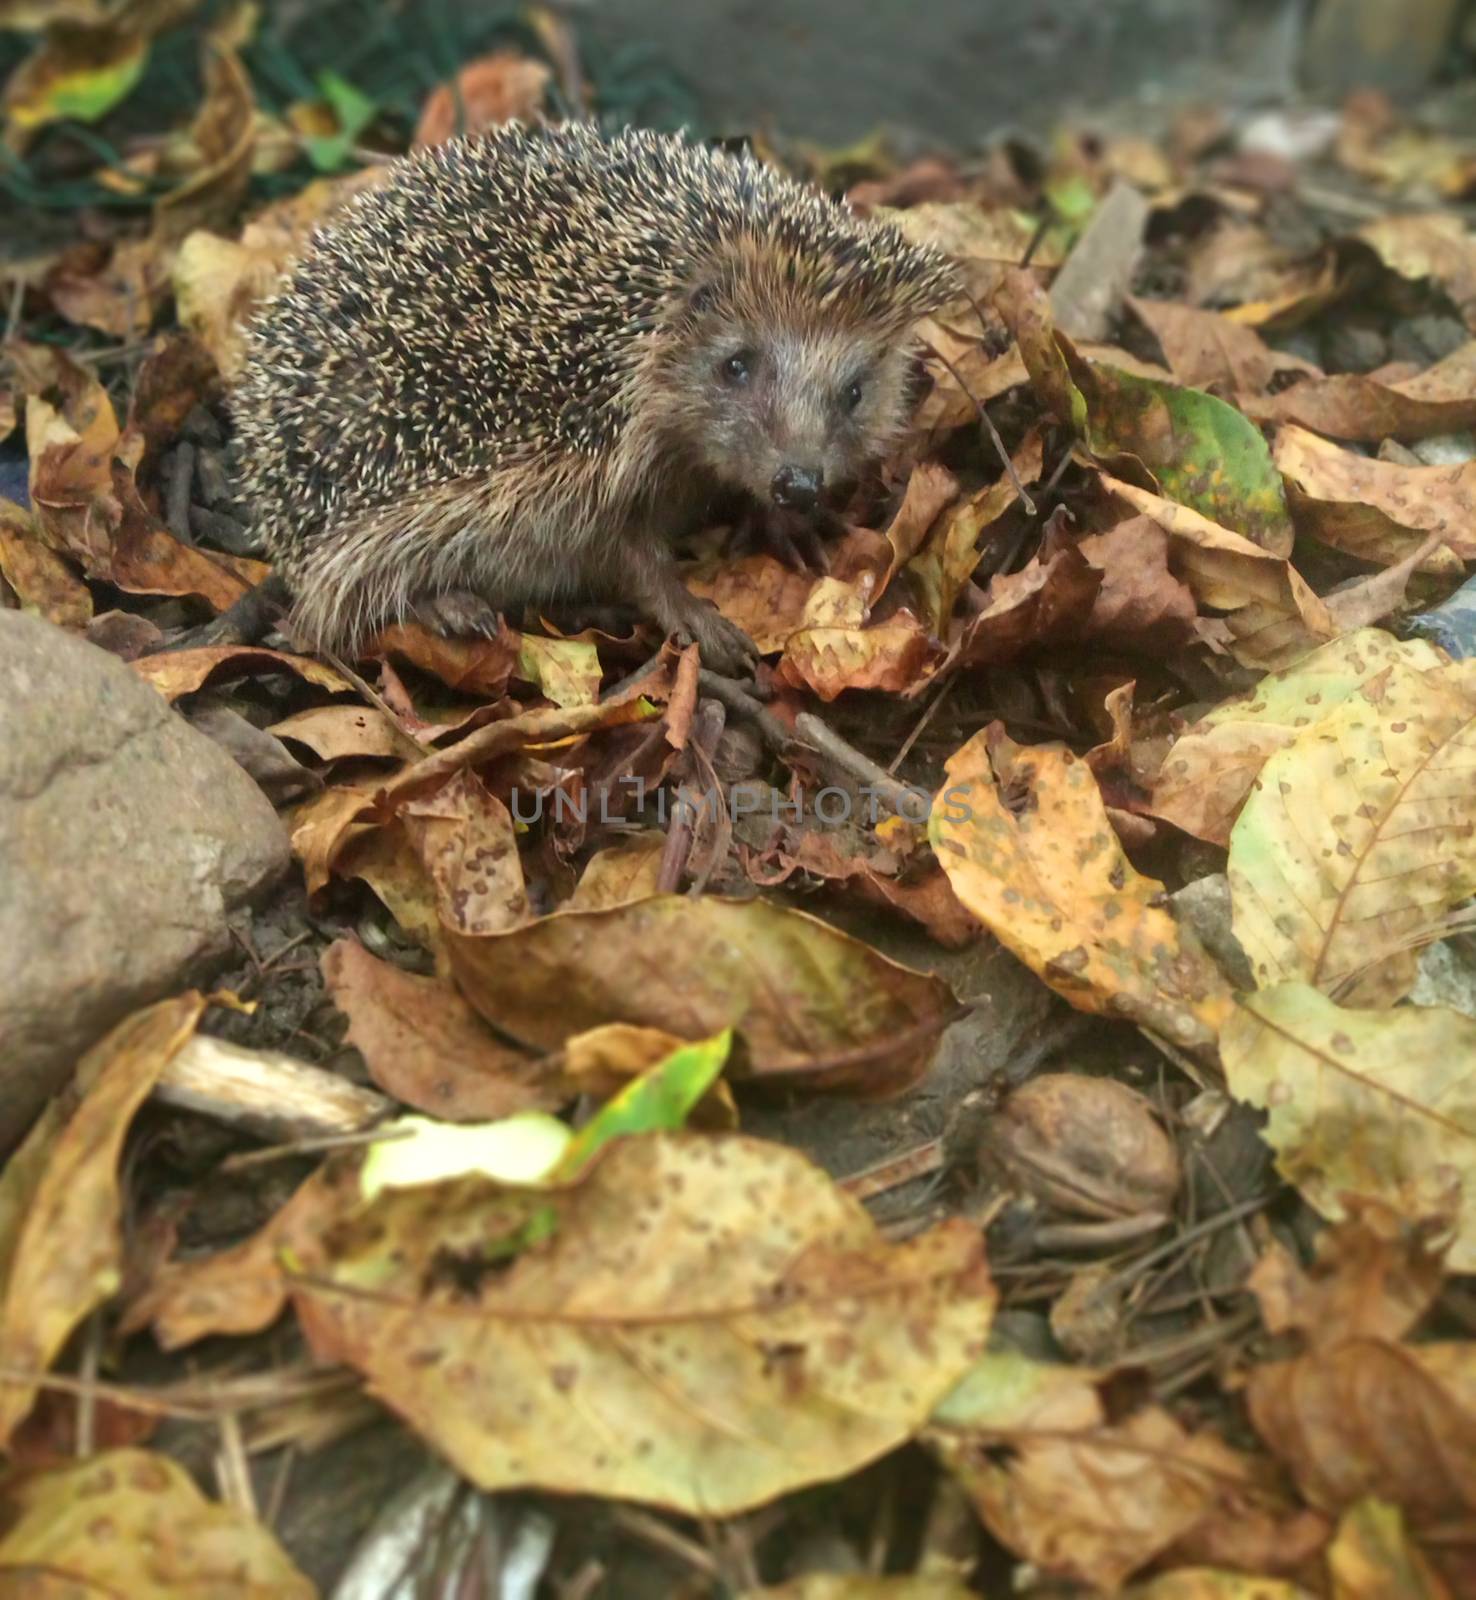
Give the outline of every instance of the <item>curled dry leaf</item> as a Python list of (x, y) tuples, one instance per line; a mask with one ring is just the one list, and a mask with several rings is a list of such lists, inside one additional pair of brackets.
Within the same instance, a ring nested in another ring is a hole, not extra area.
[(934, 802), (928, 829), (934, 849), (960, 900), (1005, 945), (1060, 994), (1082, 1010), (1131, 1019), (1179, 1048), (1208, 1057), (1232, 1005), (1228, 987), (1188, 930), (1180, 928), (1162, 905), (1163, 885), (1135, 873), (1110, 825), (1090, 767), (1057, 746), (1021, 748), (993, 727), (975, 736), (946, 764), (947, 783)]
[(294, 1566), (268, 1529), (235, 1507), (208, 1502), (183, 1467), (168, 1457), (136, 1449), (119, 1449), (44, 1471), (11, 1476), (0, 1488), (0, 1513), (6, 1530), (0, 1538), (0, 1588), (11, 1594), (125, 1594), (157, 1600), (187, 1600), (208, 1594), (215, 1600), (313, 1600), (317, 1590)]
[(122, 1257), (122, 1202), (118, 1169), (123, 1142), (133, 1116), (172, 1057), (193, 1034), (205, 1003), (193, 992), (143, 1010), (118, 1025), (80, 1060), (72, 1089), (51, 1102), (0, 1178), (0, 1364), (10, 1373), (34, 1374), (35, 1382), (10, 1382), (0, 1388), (0, 1442), (7, 1441), (34, 1402), (39, 1383), (72, 1331), (118, 1288)]
[(1393, 663), (1421, 673), (1440, 666), (1442, 654), (1423, 640), (1400, 641), (1382, 629), (1368, 628), (1353, 631), (1301, 657), (1295, 664), (1264, 677), (1253, 692), (1232, 698), (1205, 715), (1177, 740), (1163, 763), (1153, 796), (1152, 812), (1192, 834), (1216, 844), (1228, 845), (1235, 817), (1267, 759), (1328, 716)]
[(306, 746), (323, 761), (370, 758), (404, 758), (414, 753), (414, 745), (390, 717), (376, 707), (359, 705), (332, 705), (307, 709), (271, 725), (267, 731), (279, 738), (293, 740)]
[(145, 656), (130, 663), (135, 672), (171, 701), (204, 687), (207, 682), (219, 682), (238, 677), (288, 671), (317, 687), (333, 692), (354, 692), (354, 686), (335, 669), (313, 658), (260, 647), (210, 646)]
[(1449, 467), (1412, 466), (1354, 454), (1296, 426), (1278, 429), (1274, 452), (1276, 463), (1290, 487), (1293, 512), (1300, 528), (1334, 547), (1379, 565), (1390, 565), (1411, 553), (1433, 532), (1441, 535), (1442, 548), (1421, 564), (1420, 570), (1448, 575), (1461, 575), (1464, 561), (1476, 559), (1476, 461)]
[(1076, 540), (1049, 530), (1039, 552), (1018, 572), (998, 574), (989, 581), (982, 608), (965, 620), (949, 662), (950, 666), (1003, 665), (1031, 648), (1063, 644), (1079, 638), (1094, 607), (1103, 582), (1101, 572), (1089, 563)]
[(1379, 1201), (1350, 1195), (1346, 1201), (1347, 1219), (1324, 1230), (1316, 1240), (1317, 1257), (1311, 1269), (1303, 1269), (1281, 1244), (1272, 1242), (1247, 1280), (1268, 1330), (1277, 1335), (1294, 1329), (1311, 1349), (1334, 1344), (1350, 1337), (1400, 1339), (1410, 1332), (1435, 1302), (1445, 1281), (1444, 1254), (1449, 1241), (1448, 1218), (1439, 1216), (1413, 1225)]
[(527, 921), (530, 912), (512, 818), (506, 807), (473, 773), (465, 770), (453, 774), (438, 791), (409, 799), (399, 813), (400, 821), (435, 891), (439, 919), (444, 927), (469, 935), (500, 933)]
[(665, 836), (657, 831), (640, 835), (595, 853), (588, 862), (565, 908), (597, 911), (656, 894), (665, 847)]
[[(1019, 494), (1008, 472), (994, 483), (944, 509), (916, 551), (906, 562), (906, 572), (920, 598), (919, 609), (923, 624), (934, 636), (945, 637), (957, 599), (981, 559), (980, 539), (990, 527), (1016, 503)], [(1016, 450), (1012, 463), (1016, 477), (1027, 486), (1038, 480), (1042, 469), (1042, 434), (1034, 429)]]
[(1271, 348), (1249, 327), (1219, 313), (1179, 304), (1129, 296), (1126, 303), (1158, 340), (1175, 380), (1192, 388), (1213, 391), (1226, 398), (1239, 394), (1262, 394), (1279, 374), (1290, 370), (1320, 376), (1318, 369), (1302, 358)]
[(936, 1411), (927, 1439), (962, 1484), (989, 1530), (1011, 1551), (1051, 1574), (1114, 1593), (1130, 1576), (1211, 1521), (1244, 1514), (1257, 1502), (1268, 1499), (1251, 1458), (1240, 1455), (1208, 1431), (1189, 1433), (1165, 1411), (1150, 1406), (1118, 1422), (1108, 1422), (1093, 1374), (1085, 1369), (1037, 1365), (1003, 1348), (981, 1360)]
[(64, 560), (42, 540), (34, 518), (11, 501), (0, 499), (0, 574), (15, 593), (21, 608), (65, 628), (82, 629), (92, 620), (93, 609), (90, 591), (71, 571)]
[(358, 1204), (360, 1195), (358, 1169), (354, 1160), (330, 1161), (309, 1177), (259, 1231), (235, 1246), (211, 1255), (166, 1262), (125, 1308), (119, 1326), (124, 1335), (152, 1326), (156, 1340), (164, 1350), (176, 1350), (209, 1336), (253, 1334), (271, 1326), (287, 1307), (288, 1289), (282, 1266), (283, 1257), (297, 1259), (340, 1218)]
[(735, 561), (721, 560), (705, 562), (683, 575), (693, 593), (712, 602), (725, 618), (743, 628), (760, 652), (767, 655), (783, 649), (789, 637), (803, 625), (807, 602), (818, 581), (814, 574), (792, 568), (769, 554), (752, 554)]
[[(293, 849), (303, 864), (310, 894), (324, 887), (346, 845), (397, 820), (399, 811), (414, 797), (432, 794), (457, 773), (534, 746), (557, 744), (604, 727), (617, 727), (654, 717), (656, 709), (642, 698), (608, 700), (594, 706), (564, 708), (552, 707), (523, 712), (476, 729), (457, 744), (408, 764), (390, 777), (328, 790), (296, 810), (293, 826)], [(359, 874), (362, 863), (356, 860), (349, 875)]]
[(1371, 219), (1356, 229), (1350, 237), (1372, 250), (1386, 268), (1401, 277), (1415, 282), (1433, 281), (1443, 287), (1469, 327), (1476, 326), (1476, 246), (1463, 218), (1451, 211), (1385, 215)]
[(473, 134), (510, 121), (537, 122), (553, 72), (545, 63), (512, 50), (499, 50), (465, 64), (456, 75), (455, 84), (439, 84), (425, 100), (411, 147), (417, 150), (444, 143), (459, 133)]
[[(867, 1212), (795, 1151), (738, 1136), (655, 1133), (614, 1141), (575, 1188), (520, 1192), (476, 1178), (384, 1193), (305, 1258), (292, 1286), (299, 1317), (319, 1359), (347, 1361), (466, 1477), (488, 1491), (523, 1485), (641, 1500), (693, 1515), (732, 1515), (806, 1484), (842, 1477), (909, 1438), (983, 1347), (995, 1302), (976, 1229), (952, 1222), (898, 1245), (884, 1242)], [(543, 1239), (506, 1260), (536, 1223)]]
[(1166, 1573), (1132, 1589), (1132, 1600), (1317, 1600), (1312, 1592), (1292, 1582), (1203, 1567), (1191, 1567)]
[(1375, 444), (1387, 438), (1409, 441), (1476, 426), (1476, 345), (1473, 341), (1416, 376), (1386, 382), (1373, 375), (1341, 375), (1309, 379), (1271, 396), (1241, 398), (1241, 406), (1248, 416), (1260, 423), (1293, 423), (1330, 437)]
[(1476, 1022), (1450, 1009), (1404, 1007), (1382, 1012), (1340, 1008), (1309, 985), (1290, 982), (1244, 997), (1225, 1026), (1221, 1054), (1231, 1092), (1270, 1114), (1265, 1137), (1276, 1152), (1279, 1170), (1321, 1214), (1335, 1219), (1346, 1214), (1345, 1195), (1372, 1196), (1415, 1226), (1447, 1212), (1458, 1189), (1461, 1195), (1450, 1266), (1468, 1272), (1476, 1265), (1476, 1120), (1464, 1095), (1476, 1055)]
[(941, 512), (957, 498), (959, 491), (958, 479), (946, 468), (936, 462), (921, 462), (910, 474), (901, 504), (885, 532), (891, 551), (891, 562), (872, 598), (878, 600), (899, 569), (911, 561), (923, 545)]
[(1355, 1004), (1392, 1004), (1408, 992), (1417, 971), (1417, 945), (1439, 929), (1448, 910), (1476, 889), (1476, 789), (1468, 780), (1476, 748), (1476, 671), (1465, 663), (1421, 673), (1394, 663), (1356, 687), (1339, 706), (1268, 758), (1231, 834), (1228, 871), (1234, 903), (1234, 928), (1261, 985), (1301, 979), (1330, 994), (1345, 993)]
[(347, 1040), (362, 1053), (370, 1077), (384, 1092), (430, 1116), (453, 1122), (491, 1121), (527, 1110), (552, 1110), (572, 1096), (558, 1064), (519, 1050), (499, 1039), (452, 985), (441, 979), (414, 975), (371, 955), (355, 940), (339, 939), (323, 953), (321, 964), (327, 991), (348, 1020)]
[(1083, 627), (1084, 636), (1139, 654), (1161, 655), (1165, 650), (1182, 646), (1192, 640), (1197, 611), (1193, 593), (1169, 568), (1169, 536), (1149, 517), (1136, 515), (1121, 522), (1105, 532), (1080, 539), (1076, 546), (1089, 564), (1102, 573), (1101, 585)]
[(1246, 1391), (1251, 1420), (1267, 1447), (1286, 1466), (1304, 1499), (1314, 1507), (1333, 1515), (1368, 1495), (1401, 1506), (1416, 1529), (1469, 1519), (1476, 1505), (1476, 1366), (1471, 1342), (1409, 1345), (1356, 1337), (1292, 1360), (1266, 1364), (1251, 1371)]
[(1263, 549), (1184, 505), (1103, 473), (1100, 478), (1105, 487), (1134, 510), (1151, 518), (1173, 541), (1174, 565), (1202, 605), (1225, 613), (1234, 655), (1245, 666), (1271, 669), (1286, 666), (1339, 631), (1327, 607), (1284, 558)]
[(1126, 1217), (1171, 1209), (1182, 1177), (1176, 1151), (1145, 1097), (1112, 1079), (1066, 1073), (1048, 1073), (1035, 1077), (1014, 1091), (985, 1124), (981, 1136), (980, 1162), (1000, 1168), (1007, 1179), (1061, 1212), (1100, 1218)]
[(612, 1021), (657, 1027), (689, 1039), (707, 1038), (731, 1026), (740, 1032), (754, 1077), (793, 1076), (806, 1085), (880, 1096), (900, 1092), (923, 1076), (952, 1013), (952, 996), (941, 980), (905, 968), (814, 918), (772, 903), (668, 894), (596, 911), (562, 911), (503, 935), (474, 938), (447, 932), (452, 968), (465, 995), (490, 1023), (526, 1043), (552, 1050), (571, 1035)]

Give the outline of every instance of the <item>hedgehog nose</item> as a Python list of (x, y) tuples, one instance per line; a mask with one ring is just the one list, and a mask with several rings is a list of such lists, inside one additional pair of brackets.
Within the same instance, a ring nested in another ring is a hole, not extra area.
[(786, 464), (776, 472), (771, 483), (771, 496), (775, 504), (782, 508), (803, 511), (812, 510), (818, 502), (823, 480), (820, 470)]

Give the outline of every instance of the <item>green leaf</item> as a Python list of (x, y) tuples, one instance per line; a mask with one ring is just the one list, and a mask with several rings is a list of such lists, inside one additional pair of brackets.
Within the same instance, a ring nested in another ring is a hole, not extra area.
[(319, 171), (336, 172), (348, 163), (360, 134), (378, 114), (378, 104), (330, 68), (317, 73), (317, 83), (338, 125), (338, 132), (332, 135), (304, 137), (303, 144), (310, 160)]
[(1282, 480), (1259, 428), (1236, 408), (1203, 391), (1137, 375), (1104, 363), (1086, 361), (1062, 333), (1055, 336), (1074, 380), (1087, 399), (1086, 441), (1094, 453), (1105, 458), (1129, 454), (1149, 470), (1165, 495), (1276, 555), (1289, 555), (1293, 536)]
[(690, 1112), (719, 1077), (731, 1051), (732, 1029), (726, 1029), (712, 1038), (683, 1046), (635, 1078), (615, 1096), (584, 1126), (572, 1141), (559, 1164), (557, 1176), (566, 1179), (581, 1170), (596, 1151), (612, 1139), (624, 1135), (681, 1128)]

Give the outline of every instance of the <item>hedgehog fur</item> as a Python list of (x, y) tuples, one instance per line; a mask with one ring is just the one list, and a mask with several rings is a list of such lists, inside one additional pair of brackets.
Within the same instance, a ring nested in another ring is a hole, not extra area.
[(763, 500), (786, 466), (810, 484), (843, 482), (889, 447), (907, 418), (915, 322), (950, 297), (955, 281), (946, 260), (744, 155), (638, 130), (607, 138), (585, 124), (530, 130), (513, 125), (407, 157), (320, 231), (249, 329), (246, 366), (233, 400), (243, 489), (294, 599), (293, 630), (320, 648), (351, 649), (376, 627), (414, 614), (449, 631), (494, 626), (496, 610), (576, 596), (632, 600), (665, 628), (695, 636), (714, 665), (732, 667), (748, 642), (680, 584), (670, 549), (715, 488), (740, 488)]

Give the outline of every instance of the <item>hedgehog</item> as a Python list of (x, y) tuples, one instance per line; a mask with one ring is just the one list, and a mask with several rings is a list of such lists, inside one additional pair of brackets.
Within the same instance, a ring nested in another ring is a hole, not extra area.
[(764, 509), (775, 546), (795, 550), (789, 527), (817, 516), (900, 437), (916, 390), (917, 324), (956, 290), (946, 257), (772, 169), (753, 156), (640, 130), (607, 137), (588, 124), (526, 128), (513, 124), (405, 157), (317, 234), (248, 330), (245, 367), (232, 406), (239, 443), (240, 484), (291, 598), (290, 631), (322, 650), (352, 652), (382, 625), (413, 618), (446, 635), (492, 635), (509, 609), (570, 601), (631, 603), (666, 632), (699, 645), (703, 664), (726, 674), (751, 670), (756, 656), (747, 636), (682, 584), (674, 549), (724, 490)]

